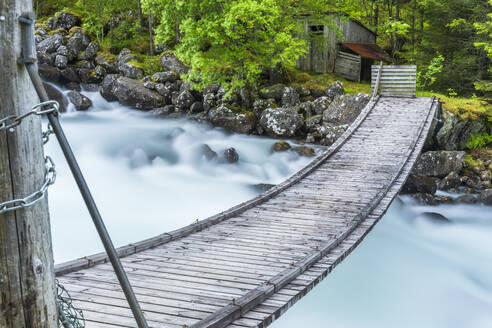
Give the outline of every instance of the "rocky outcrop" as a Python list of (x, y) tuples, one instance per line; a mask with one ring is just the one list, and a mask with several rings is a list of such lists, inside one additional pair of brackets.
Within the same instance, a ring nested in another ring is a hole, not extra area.
[(148, 110), (165, 105), (165, 100), (159, 93), (145, 88), (142, 82), (122, 76), (119, 77), (115, 75), (107, 75), (102, 83), (100, 91), (103, 97), (109, 101), (117, 100), (124, 105), (130, 106), (139, 109)]
[(169, 71), (175, 72), (179, 75), (182, 75), (187, 73), (189, 69), (189, 68), (180, 61), (174, 54), (170, 52), (167, 52), (162, 55), (161, 59), (161, 63), (164, 70)]
[(438, 179), (433, 178), (414, 174), (410, 174), (405, 184), (402, 189), (402, 193), (423, 193), (432, 195), (436, 192), (437, 188), (437, 183)]
[(420, 155), (413, 170), (413, 173), (418, 175), (436, 177), (442, 178), (453, 172), (457, 173), (461, 171), (464, 164), (465, 152), (461, 151), (429, 151)]
[(288, 108), (268, 108), (262, 112), (260, 122), (260, 124), (267, 133), (269, 135), (273, 137), (282, 138), (290, 137), (294, 136), (299, 129), (304, 125), (304, 121), (300, 115), (299, 115), (296, 107), (290, 107)]
[(486, 123), (479, 120), (472, 121), (468, 120), (464, 121), (459, 121), (456, 116), (451, 113), (447, 113), (447, 116), (442, 127), (436, 135), (438, 149), (449, 150), (462, 150), (466, 149), (466, 144), (470, 141), (472, 136), (483, 133), (487, 131)]
[(76, 26), (80, 26), (81, 24), (81, 19), (76, 15), (72, 13), (66, 12), (60, 12), (56, 14), (55, 15), (55, 16), (50, 19), (46, 21), (46, 23), (52, 30), (61, 29), (69, 30)]
[(337, 96), (329, 106), (328, 109), (323, 112), (323, 121), (329, 123), (340, 125), (341, 124), (349, 124), (355, 120), (366, 105), (369, 101), (370, 97), (366, 94), (359, 93), (355, 95), (345, 95)]
[(88, 98), (77, 91), (71, 91), (67, 93), (67, 96), (70, 101), (78, 111), (81, 111), (86, 110), (92, 106), (92, 101)]
[(325, 91), (326, 96), (327, 96), (332, 99), (336, 98), (338, 96), (344, 95), (345, 93), (344, 87), (340, 81), (336, 81), (332, 83)]
[(480, 199), (483, 204), (488, 205), (492, 205), (492, 189), (487, 189), (483, 191), (482, 191), (480, 195)]
[(216, 126), (224, 128), (237, 133), (250, 133), (255, 128), (256, 122), (255, 116), (250, 113), (231, 109), (224, 104), (219, 106), (208, 111), (208, 120)]

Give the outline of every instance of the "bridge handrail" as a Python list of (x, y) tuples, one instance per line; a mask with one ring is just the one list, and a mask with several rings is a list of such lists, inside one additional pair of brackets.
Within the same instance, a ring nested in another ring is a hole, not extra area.
[(371, 87), (373, 90), (373, 94), (379, 94), (383, 96), (404, 97), (416, 97), (416, 85), (417, 65), (384, 65), (380, 64), (379, 66), (375, 65), (372, 66), (371, 81)]

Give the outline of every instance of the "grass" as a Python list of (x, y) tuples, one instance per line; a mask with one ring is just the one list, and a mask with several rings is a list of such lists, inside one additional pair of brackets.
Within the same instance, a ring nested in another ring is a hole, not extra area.
[[(429, 91), (425, 91), (423, 96), (434, 96), (439, 97), (443, 104), (443, 108), (448, 111), (456, 115), (459, 119), (464, 120), (478, 120), (485, 119), (489, 116), (492, 116), (492, 104), (488, 103), (486, 100), (478, 98), (469, 98), (449, 96), (434, 92)], [(418, 95), (421, 95), (420, 91)]]

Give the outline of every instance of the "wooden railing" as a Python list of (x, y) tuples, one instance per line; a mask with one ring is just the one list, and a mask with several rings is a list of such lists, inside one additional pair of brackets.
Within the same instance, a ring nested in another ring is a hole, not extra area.
[[(383, 65), (379, 81), (379, 85), (377, 93), (383, 96), (412, 97), (416, 97), (416, 85), (417, 65)], [(378, 65), (372, 65), (372, 72), (371, 87), (373, 91), (377, 83), (380, 66)]]

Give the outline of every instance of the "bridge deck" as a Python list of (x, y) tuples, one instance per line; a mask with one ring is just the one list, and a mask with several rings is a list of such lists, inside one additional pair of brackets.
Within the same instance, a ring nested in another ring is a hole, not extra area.
[[(327, 275), (363, 238), (383, 214), (404, 183), (422, 147), (437, 104), (433, 98), (383, 98), (368, 104), (357, 120), (335, 144), (308, 167), (283, 184), (249, 202), (190, 227), (121, 249), (123, 264), (151, 327), (262, 327), (268, 325)], [(88, 327), (137, 327), (110, 265), (102, 255), (63, 265), (57, 267), (58, 279), (70, 292), (76, 306), (84, 311)]]

